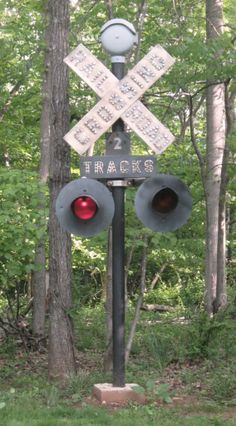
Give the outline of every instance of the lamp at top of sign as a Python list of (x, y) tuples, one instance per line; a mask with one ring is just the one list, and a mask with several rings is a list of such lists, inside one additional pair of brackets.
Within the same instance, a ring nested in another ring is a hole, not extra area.
[(138, 41), (138, 37), (135, 29), (133, 25), (124, 19), (113, 19), (106, 22), (101, 29), (100, 36), (100, 40), (104, 48), (104, 50), (110, 54), (112, 58), (112, 62), (125, 62), (124, 56)]

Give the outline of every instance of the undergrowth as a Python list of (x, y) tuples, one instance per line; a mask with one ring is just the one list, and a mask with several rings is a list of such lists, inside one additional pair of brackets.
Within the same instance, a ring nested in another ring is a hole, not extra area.
[[(221, 425), (236, 424), (231, 420), (218, 422), (222, 412), (228, 407), (236, 407), (236, 331), (234, 309), (219, 313), (212, 321), (200, 312), (188, 318), (146, 312), (142, 312), (133, 345), (129, 364), (126, 371), (126, 382), (138, 383), (141, 390), (147, 395), (147, 404), (144, 408), (132, 406), (122, 410), (122, 414), (112, 413), (112, 424), (134, 425), (134, 417), (136, 425), (147, 424), (174, 425)], [(89, 402), (94, 383), (112, 382), (111, 374), (103, 372), (103, 356), (105, 345), (105, 317), (103, 307), (81, 308), (74, 316), (78, 354), (78, 375), (70, 380), (65, 388), (47, 382), (47, 354), (27, 353), (12, 339), (8, 338), (0, 347), (0, 425), (18, 426), (33, 425), (51, 426), (63, 424), (104, 425), (111, 423), (111, 413)], [(185, 415), (181, 424), (182, 415), (173, 405), (176, 397), (181, 396), (185, 401), (186, 395), (193, 397), (205, 407), (210, 402), (214, 412), (209, 419), (202, 407), (204, 415), (187, 422)], [(132, 308), (127, 317), (127, 333), (133, 314)], [(35, 419), (29, 421), (31, 415)], [(163, 403), (167, 408), (162, 409)], [(166, 419), (166, 412), (170, 414)]]

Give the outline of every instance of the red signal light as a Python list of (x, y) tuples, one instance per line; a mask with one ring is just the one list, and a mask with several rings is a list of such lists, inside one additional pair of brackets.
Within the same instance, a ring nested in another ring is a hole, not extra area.
[(74, 215), (80, 219), (85, 220), (89, 220), (95, 217), (96, 213), (97, 213), (98, 207), (96, 203), (91, 197), (87, 196), (81, 196), (73, 201), (72, 205), (71, 205)]
[(178, 197), (176, 193), (170, 188), (167, 187), (157, 192), (152, 201), (152, 205), (153, 209), (159, 213), (165, 214), (169, 213), (175, 209), (178, 203)]

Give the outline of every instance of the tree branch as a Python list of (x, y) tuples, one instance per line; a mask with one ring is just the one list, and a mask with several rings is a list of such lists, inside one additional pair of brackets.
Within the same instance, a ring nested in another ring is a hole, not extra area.
[(193, 101), (192, 96), (189, 96), (189, 111), (190, 111), (189, 115), (189, 119), (190, 131), (191, 139), (194, 149), (199, 161), (200, 166), (201, 176), (204, 190), (205, 188), (205, 163), (197, 144), (194, 128), (194, 118)]
[(141, 42), (141, 37), (143, 29), (145, 16), (147, 8), (147, 0), (142, 0), (139, 7), (137, 14), (136, 20), (136, 24), (138, 36), (138, 44), (136, 48), (135, 55), (135, 63), (137, 63), (138, 62), (140, 58)]
[(109, 20), (112, 19), (113, 19), (113, 9), (112, 0), (106, 0), (106, 3), (108, 15)]
[(160, 278), (162, 273), (163, 273), (166, 267), (167, 267), (167, 263), (164, 263), (161, 267), (160, 269), (155, 275), (151, 283), (150, 290), (151, 291), (153, 290), (156, 284)]
[(236, 115), (234, 106), (236, 97), (236, 87), (233, 89), (231, 94), (229, 96), (229, 88), (230, 80), (227, 82), (225, 82), (225, 99), (226, 119), (226, 136), (227, 138), (230, 134), (235, 123), (236, 119)]

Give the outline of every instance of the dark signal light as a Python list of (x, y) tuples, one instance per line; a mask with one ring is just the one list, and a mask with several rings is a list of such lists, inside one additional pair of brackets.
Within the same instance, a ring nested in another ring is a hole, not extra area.
[(160, 174), (145, 181), (139, 188), (136, 194), (135, 203), (136, 212), (139, 219), (143, 224), (145, 226), (157, 232), (167, 232), (174, 231), (186, 223), (191, 213), (192, 205), (192, 197), (186, 185), (179, 179), (173, 176)]
[(152, 203), (152, 207), (155, 211), (159, 213), (166, 214), (171, 212), (177, 207), (178, 203), (178, 195), (170, 188), (166, 187), (157, 192), (153, 198)]
[(88, 220), (93, 219), (96, 215), (98, 208), (97, 203), (91, 197), (87, 196), (81, 196), (73, 201), (71, 206), (73, 212), (75, 216), (82, 220)]

